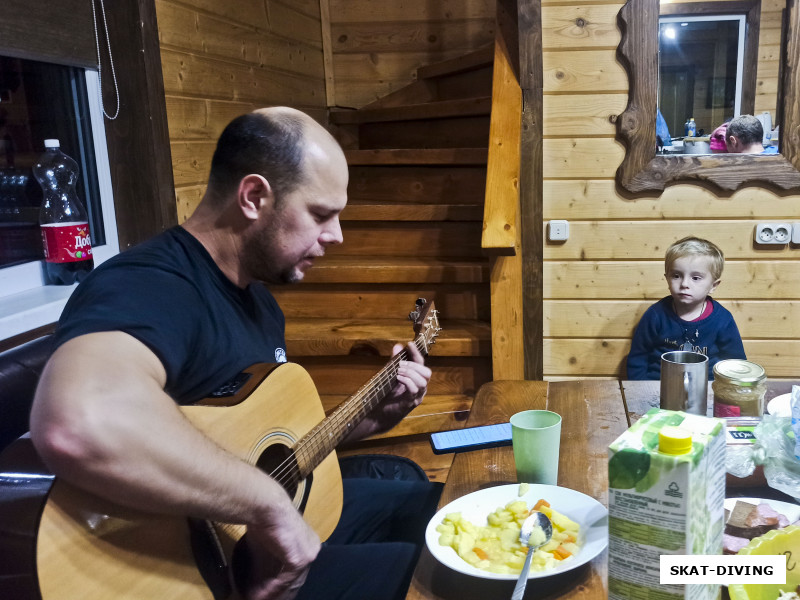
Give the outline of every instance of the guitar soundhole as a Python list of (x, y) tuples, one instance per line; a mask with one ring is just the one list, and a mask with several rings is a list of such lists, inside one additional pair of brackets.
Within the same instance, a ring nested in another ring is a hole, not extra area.
[(292, 499), (296, 494), (300, 482), (297, 462), (290, 448), (280, 443), (274, 443), (267, 447), (256, 462), (256, 466), (263, 471), (269, 474), (282, 485)]

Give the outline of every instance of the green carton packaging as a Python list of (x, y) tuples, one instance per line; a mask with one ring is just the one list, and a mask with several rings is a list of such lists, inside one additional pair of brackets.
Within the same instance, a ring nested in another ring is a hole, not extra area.
[[(610, 600), (669, 600), (676, 599), (711, 600), (720, 596), (720, 586), (715, 584), (698, 584), (676, 585), (660, 584), (660, 555), (722, 554), (722, 536), (724, 525), (725, 475), (725, 424), (723, 419), (709, 418), (681, 412), (652, 409), (609, 446), (609, 557), (608, 580)], [(667, 454), (659, 449), (659, 435), (664, 427), (676, 427), (691, 434), (691, 449), (686, 445), (682, 454)]]

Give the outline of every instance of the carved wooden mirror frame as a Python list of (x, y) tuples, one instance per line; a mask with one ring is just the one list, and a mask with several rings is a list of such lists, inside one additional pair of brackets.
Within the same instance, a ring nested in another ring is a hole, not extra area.
[(627, 107), (617, 120), (617, 137), (626, 145), (627, 151), (617, 173), (617, 182), (624, 189), (634, 193), (663, 190), (668, 183), (709, 183), (724, 191), (733, 191), (746, 184), (756, 184), (787, 191), (800, 191), (800, 77), (796, 71), (800, 66), (800, 45), (798, 41), (800, 22), (794, 0), (788, 0), (785, 54), (781, 57), (783, 72), (783, 98), (777, 98), (783, 117), (780, 127), (778, 155), (728, 154), (694, 155), (656, 155), (656, 123), (658, 67), (658, 36), (659, 0), (629, 0), (618, 14), (622, 37), (618, 50), (618, 58), (629, 73), (629, 98)]

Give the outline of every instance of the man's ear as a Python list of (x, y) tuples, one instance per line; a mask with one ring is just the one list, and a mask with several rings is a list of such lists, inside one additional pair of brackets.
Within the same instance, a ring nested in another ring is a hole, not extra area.
[(256, 174), (248, 174), (240, 180), (237, 197), (237, 204), (243, 215), (247, 218), (253, 220), (257, 219), (259, 215), (265, 209), (271, 208), (274, 204), (274, 193), (269, 183), (263, 176)]

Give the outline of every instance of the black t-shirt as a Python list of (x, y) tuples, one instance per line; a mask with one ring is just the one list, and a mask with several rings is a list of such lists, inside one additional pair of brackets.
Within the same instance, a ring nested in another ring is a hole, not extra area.
[(167, 378), (165, 391), (180, 404), (190, 404), (208, 396), (251, 364), (285, 362), (284, 316), (276, 301), (263, 284), (254, 282), (245, 289), (238, 288), (225, 276), (199, 241), (181, 227), (175, 227), (107, 261), (92, 272), (76, 289), (62, 313), (55, 336), (55, 348), (73, 338), (93, 332), (122, 331), (138, 339), (154, 352), (165, 367)]

